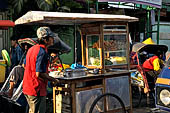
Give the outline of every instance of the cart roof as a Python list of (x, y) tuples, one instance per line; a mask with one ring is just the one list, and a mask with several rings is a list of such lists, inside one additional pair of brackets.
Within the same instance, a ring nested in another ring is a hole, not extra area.
[(100, 14), (94, 14), (76, 13), (70, 13), (58, 12), (54, 12), (36, 11), (30, 11), (15, 21), (16, 26), (17, 25), (22, 24), (34, 25), (37, 24), (41, 24), (58, 25), (69, 25), (80, 24), (96, 22), (131, 22), (138, 21), (138, 18), (134, 17), (127, 16), (123, 15), (118, 15)]
[(146, 45), (145, 45), (138, 49), (139, 54), (140, 53), (144, 51), (148, 52), (146, 53), (150, 53), (154, 54), (159, 50), (165, 53), (168, 51), (168, 46), (166, 45), (160, 45), (152, 44), (148, 44)]

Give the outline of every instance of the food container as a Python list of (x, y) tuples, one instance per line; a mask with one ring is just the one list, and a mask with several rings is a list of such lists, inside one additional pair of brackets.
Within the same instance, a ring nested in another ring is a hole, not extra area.
[(61, 77), (63, 77), (63, 72), (59, 71), (53, 71), (49, 73), (49, 76), (56, 78)]
[(64, 76), (67, 77), (77, 77), (86, 76), (87, 74), (86, 73), (86, 69), (75, 69), (67, 68), (64, 73)]

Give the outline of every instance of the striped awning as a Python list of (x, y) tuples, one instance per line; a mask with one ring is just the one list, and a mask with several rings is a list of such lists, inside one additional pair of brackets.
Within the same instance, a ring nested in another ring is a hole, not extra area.
[(36, 43), (33, 39), (29, 38), (22, 38), (24, 39), (19, 39), (18, 42), (21, 47), (23, 43), (24, 44), (28, 44), (32, 46), (37, 44)]

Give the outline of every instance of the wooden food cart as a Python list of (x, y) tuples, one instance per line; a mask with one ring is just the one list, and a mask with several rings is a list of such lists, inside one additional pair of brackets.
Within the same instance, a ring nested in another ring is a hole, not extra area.
[[(53, 109), (54, 113), (89, 113), (90, 107), (95, 99), (100, 95), (107, 93), (113, 93), (117, 95), (123, 102), (127, 110), (132, 113), (131, 93), (130, 82), (130, 74), (128, 70), (129, 68), (129, 39), (128, 22), (138, 21), (138, 18), (122, 15), (95, 14), (70, 13), (52, 12), (30, 11), (14, 22), (17, 25), (22, 24), (29, 25), (33, 25), (37, 24), (38, 25), (42, 24), (51, 25), (80, 25), (81, 33), (82, 62), (82, 65), (86, 66), (89, 70), (93, 72), (93, 69), (99, 69), (99, 73), (91, 74), (88, 73), (84, 76), (80, 75), (77, 77), (65, 77), (59, 78), (61, 85), (53, 88)], [(111, 112), (119, 109), (119, 106), (111, 106), (114, 108), (109, 109)], [(104, 109), (107, 109), (106, 102), (104, 102)]]

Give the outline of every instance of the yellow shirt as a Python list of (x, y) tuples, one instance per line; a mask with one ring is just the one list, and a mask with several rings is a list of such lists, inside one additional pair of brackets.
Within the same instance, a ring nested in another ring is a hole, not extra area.
[(153, 64), (154, 70), (157, 71), (161, 70), (161, 68), (160, 64), (163, 64), (163, 60), (160, 60), (159, 58), (155, 58), (157, 59), (154, 59)]

